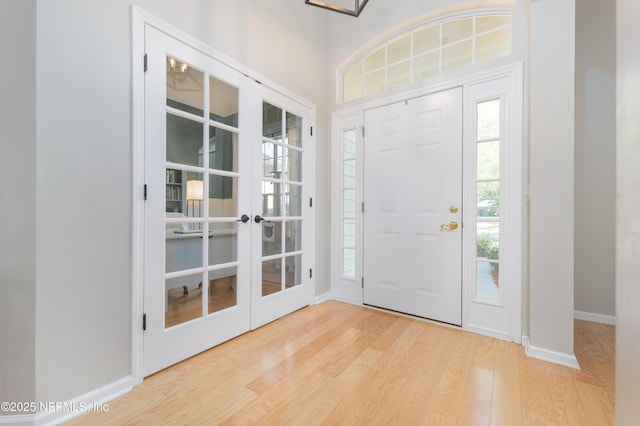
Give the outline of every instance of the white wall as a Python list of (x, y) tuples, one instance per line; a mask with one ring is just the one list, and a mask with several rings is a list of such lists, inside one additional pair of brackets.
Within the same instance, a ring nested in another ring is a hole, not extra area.
[(35, 217), (36, 206), (35, 187), (35, 158), (36, 134), (33, 122), (36, 99), (35, 80), (36, 41), (35, 37), (36, 19), (36, 0), (3, 0), (0, 4), (0, 50), (7, 61), (1, 73), (0, 84), (0, 127), (2, 135), (0, 139), (0, 181), (2, 185), (0, 192), (0, 401), (33, 401), (35, 397), (35, 245), (36, 238)]
[(573, 359), (574, 259), (574, 90), (575, 0), (539, 0), (531, 3), (530, 76), (530, 227), (530, 315), (529, 332), (531, 346), (546, 351), (551, 351)]
[(615, 226), (615, 119), (615, 2), (596, 0), (581, 0), (576, 2), (576, 51), (575, 184), (575, 310), (584, 312), (615, 317), (615, 282), (614, 278)]
[(636, 425), (640, 416), (640, 368), (638, 364), (640, 357), (640, 310), (638, 306), (640, 299), (640, 222), (637, 215), (640, 210), (640, 100), (637, 95), (640, 91), (640, 55), (638, 55), (638, 42), (640, 38), (640, 3), (636, 0), (617, 0), (617, 157), (616, 220), (616, 312), (617, 316), (616, 339), (616, 424), (620, 426)]

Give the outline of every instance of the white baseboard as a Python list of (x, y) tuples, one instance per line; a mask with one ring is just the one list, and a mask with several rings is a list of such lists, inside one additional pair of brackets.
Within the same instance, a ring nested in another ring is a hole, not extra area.
[(325, 292), (325, 293), (318, 295), (315, 298), (314, 304), (319, 304), (329, 300), (332, 300), (331, 293), (329, 292)]
[(21, 425), (34, 425), (36, 416), (35, 414), (27, 414), (23, 415), (14, 415), (0, 416), (0, 424), (7, 424), (16, 426)]
[(118, 397), (131, 391), (133, 387), (133, 379), (130, 375), (109, 384), (86, 393), (73, 399), (59, 404), (61, 405), (52, 411), (41, 412), (36, 415), (34, 425), (57, 425), (88, 412), (101, 409), (108, 410), (108, 402)]
[(333, 301), (334, 300), (350, 304), (359, 306), (363, 306), (362, 300), (355, 299), (342, 296), (337, 296), (333, 297)]
[(598, 314), (581, 311), (576, 310), (574, 313), (574, 317), (575, 319), (588, 321), (612, 325), (616, 325), (616, 317), (611, 315)]
[(530, 345), (530, 341), (529, 336), (523, 336), (522, 341), (525, 348), (525, 354), (529, 357), (542, 360), (580, 370), (580, 366), (578, 361), (574, 354), (568, 354)]

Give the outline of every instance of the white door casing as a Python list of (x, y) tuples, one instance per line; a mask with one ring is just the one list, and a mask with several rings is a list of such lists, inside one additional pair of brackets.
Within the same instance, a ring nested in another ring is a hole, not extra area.
[(462, 87), (449, 90), (370, 110), (365, 112), (364, 165), (364, 303), (461, 326), (462, 175)]

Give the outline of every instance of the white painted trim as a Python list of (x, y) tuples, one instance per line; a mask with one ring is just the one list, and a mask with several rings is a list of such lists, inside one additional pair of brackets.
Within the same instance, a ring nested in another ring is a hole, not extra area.
[(529, 336), (523, 336), (522, 340), (525, 347), (525, 353), (528, 357), (537, 359), (572, 368), (577, 370), (581, 370), (579, 363), (574, 354), (568, 354), (555, 351), (544, 348), (533, 346), (530, 343)]
[(364, 306), (361, 299), (356, 299), (342, 296), (338, 295), (334, 295), (332, 292), (332, 300), (334, 300), (345, 303), (358, 306)]
[(313, 303), (315, 305), (331, 300), (332, 300), (331, 293), (329, 292), (325, 292), (325, 293), (315, 296), (315, 299)]
[(607, 315), (591, 313), (582, 311), (574, 310), (574, 317), (575, 319), (587, 321), (599, 323), (611, 325), (616, 325), (616, 317), (611, 315)]
[(0, 424), (21, 425), (19, 424), (32, 425), (35, 423), (36, 414), (27, 414), (25, 415), (14, 415), (0, 416)]
[[(102, 387), (98, 388), (60, 404), (61, 406), (59, 410), (39, 413), (35, 415), (34, 425), (55, 425), (59, 424), (86, 413), (92, 411), (94, 407), (102, 405), (106, 408), (108, 407), (107, 403), (112, 400), (131, 391), (134, 385), (132, 376), (127, 376)], [(63, 406), (71, 407), (75, 407), (78, 411), (62, 411)]]
[(486, 328), (469, 325), (464, 325), (463, 323), (462, 330), (489, 337), (497, 339), (503, 340), (520, 344), (516, 339), (506, 333)]

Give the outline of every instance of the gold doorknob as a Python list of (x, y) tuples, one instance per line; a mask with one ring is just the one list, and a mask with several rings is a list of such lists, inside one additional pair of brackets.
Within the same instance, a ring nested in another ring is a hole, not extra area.
[(454, 214), (458, 212), (458, 207), (455, 205), (453, 205), (449, 207), (449, 211)]
[(442, 224), (440, 228), (442, 230), (452, 231), (458, 228), (458, 223), (454, 221), (452, 221), (448, 224)]

